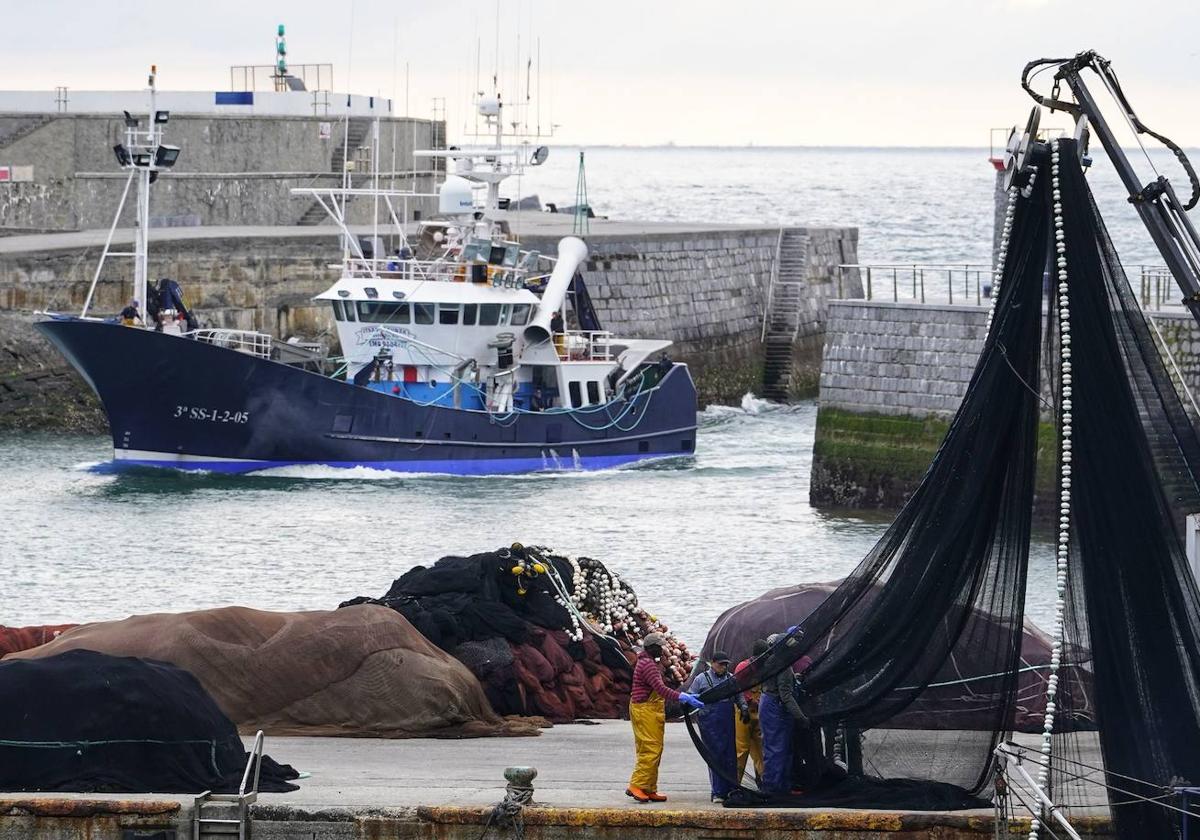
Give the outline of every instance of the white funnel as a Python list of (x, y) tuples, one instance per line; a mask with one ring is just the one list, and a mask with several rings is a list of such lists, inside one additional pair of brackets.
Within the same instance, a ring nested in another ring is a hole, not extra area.
[(588, 250), (584, 241), (576, 237), (566, 237), (559, 241), (557, 261), (551, 274), (534, 316), (522, 334), (527, 344), (536, 344), (549, 340), (551, 336), (550, 324), (554, 312), (560, 311), (571, 281), (578, 268), (587, 258)]

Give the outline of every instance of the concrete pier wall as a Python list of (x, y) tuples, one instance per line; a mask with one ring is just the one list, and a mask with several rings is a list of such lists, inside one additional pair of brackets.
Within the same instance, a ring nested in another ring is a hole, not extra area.
[[(909, 497), (926, 471), (966, 391), (984, 340), (987, 308), (837, 300), (830, 305), (822, 367), (810, 497), (814, 504), (835, 507), (897, 508)], [(1188, 388), (1180, 396), (1200, 394), (1200, 326), (1185, 312), (1164, 312), (1151, 315)], [(1038, 498), (1052, 497), (1055, 432), (1049, 417), (1043, 417), (1039, 437)]]
[[(297, 225), (313, 202), (290, 196), (291, 188), (340, 187), (343, 151), (352, 162), (361, 158), (371, 144), (373, 120), (354, 118), (349, 121), (350, 149), (345, 149), (347, 124), (331, 117), (180, 115), (172, 115), (163, 140), (182, 149), (177, 166), (162, 175), (152, 189), (151, 226)], [(0, 113), (0, 165), (32, 170), (32, 180), (0, 183), (0, 234), (109, 228), (128, 175), (117, 167), (111, 148), (124, 140), (124, 124), (121, 115), (63, 114), (36, 115)], [(379, 170), (392, 171), (393, 154), (399, 175), (394, 188), (407, 189), (414, 183), (425, 192), (432, 188), (432, 176), (408, 177), (414, 166), (413, 149), (436, 148), (445, 131), (441, 122), (405, 118), (380, 121)], [(351, 222), (366, 222), (372, 207), (351, 201), (348, 213)], [(432, 199), (413, 199), (408, 210), (428, 214), (437, 208)], [(132, 190), (119, 224), (130, 227), (136, 215)], [(322, 125), (329, 129), (328, 137), (322, 138)]]

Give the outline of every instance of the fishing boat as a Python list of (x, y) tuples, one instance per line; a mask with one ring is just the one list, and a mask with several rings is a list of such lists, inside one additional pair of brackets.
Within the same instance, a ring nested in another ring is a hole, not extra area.
[[(440, 215), (407, 232), (395, 205), (421, 193), (381, 189), (377, 172), (366, 187), (292, 190), (320, 202), (338, 228), (343, 250), (337, 280), (314, 299), (330, 309), (342, 352), (332, 370), (313, 350), (262, 333), (204, 327), (173, 280), (148, 283), (147, 236), (151, 183), (174, 163), (180, 150), (163, 142), (164, 121), (155, 117), (151, 76), (151, 115), (145, 128), (127, 113), (125, 142), (114, 151), (137, 189), (138, 220), (134, 257), (134, 299), (145, 302), (144, 322), (89, 316), (96, 280), (79, 315), (48, 313), (36, 325), (97, 392), (110, 423), (116, 468), (142, 467), (241, 473), (292, 465), (474, 475), (617, 467), (653, 459), (690, 457), (695, 449), (697, 398), (688, 367), (665, 356), (668, 340), (620, 337), (602, 328), (582, 274), (588, 251), (582, 238), (564, 237), (552, 256), (523, 248), (502, 216), (499, 189), (504, 179), (546, 159), (547, 148), (505, 144), (500, 96), (480, 97), (476, 107), (493, 133), (484, 147), (418, 152), (452, 170), (436, 192)], [(392, 224), (380, 234), (361, 239), (346, 226), (346, 202), (364, 198), (385, 209)]]

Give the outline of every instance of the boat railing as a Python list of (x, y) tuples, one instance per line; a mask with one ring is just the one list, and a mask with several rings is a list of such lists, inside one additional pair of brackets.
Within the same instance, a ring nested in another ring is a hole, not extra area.
[(612, 342), (613, 334), (609, 331), (564, 330), (553, 334), (552, 339), (558, 358), (562, 361), (613, 361)]
[(444, 259), (422, 260), (407, 258), (378, 259), (350, 257), (344, 261), (343, 268), (347, 275), (359, 279), (391, 279), (454, 282), (470, 282), (497, 287), (522, 288), (525, 284), (543, 276), (544, 272), (532, 271), (520, 266), (500, 266), (487, 263), (472, 263)]
[(185, 337), (224, 348), (242, 352), (262, 358), (270, 358), (272, 350), (272, 337), (268, 334), (259, 332), (217, 328), (206, 328), (189, 331), (183, 334)]

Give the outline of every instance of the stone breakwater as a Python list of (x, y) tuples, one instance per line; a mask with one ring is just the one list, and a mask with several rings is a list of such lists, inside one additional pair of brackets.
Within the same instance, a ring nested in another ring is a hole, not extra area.
[[(672, 339), (669, 356), (689, 364), (703, 403), (732, 403), (761, 388), (764, 356), (762, 327), (780, 239), (779, 228), (639, 225), (594, 221), (584, 275), (604, 326), (623, 336)], [(324, 340), (337, 352), (330, 311), (310, 300), (338, 277), (329, 264), (337, 245), (329, 228), (263, 227), (154, 231), (150, 256), (150, 277), (175, 277), (205, 325), (267, 332), (283, 340), (293, 335)], [(34, 310), (78, 312), (90, 284), (103, 239), (85, 233), (0, 239), (0, 312), (7, 312), (0, 337), (8, 350), (0, 376), (17, 384), (0, 407), (0, 428), (67, 428), (103, 432), (107, 428), (89, 391), (30, 327)], [(793, 347), (793, 396), (812, 395), (816, 381), (830, 298), (862, 295), (858, 283), (839, 281), (838, 264), (856, 261), (858, 233), (856, 228), (797, 228), (805, 244), (803, 287)], [(127, 265), (114, 260), (98, 285), (93, 310), (100, 315), (118, 312), (129, 296)], [(546, 220), (540, 231), (522, 236), (525, 246), (553, 255), (563, 220)], [(39, 391), (59, 378), (69, 381), (73, 403), (81, 407), (60, 418), (55, 410), (57, 397)], [(28, 370), (56, 370), (52, 377), (28, 378)]]
[[(859, 508), (897, 508), (903, 504), (922, 479), (965, 393), (984, 342), (987, 307), (855, 301), (831, 302), (822, 363), (810, 498), (814, 505)], [(1187, 394), (1200, 394), (1200, 326), (1185, 312), (1155, 313), (1152, 317), (1188, 389), (1177, 386), (1189, 411), (1195, 411)], [(1044, 414), (1040, 428), (1035, 500), (1053, 500), (1056, 439), (1050, 416)]]

